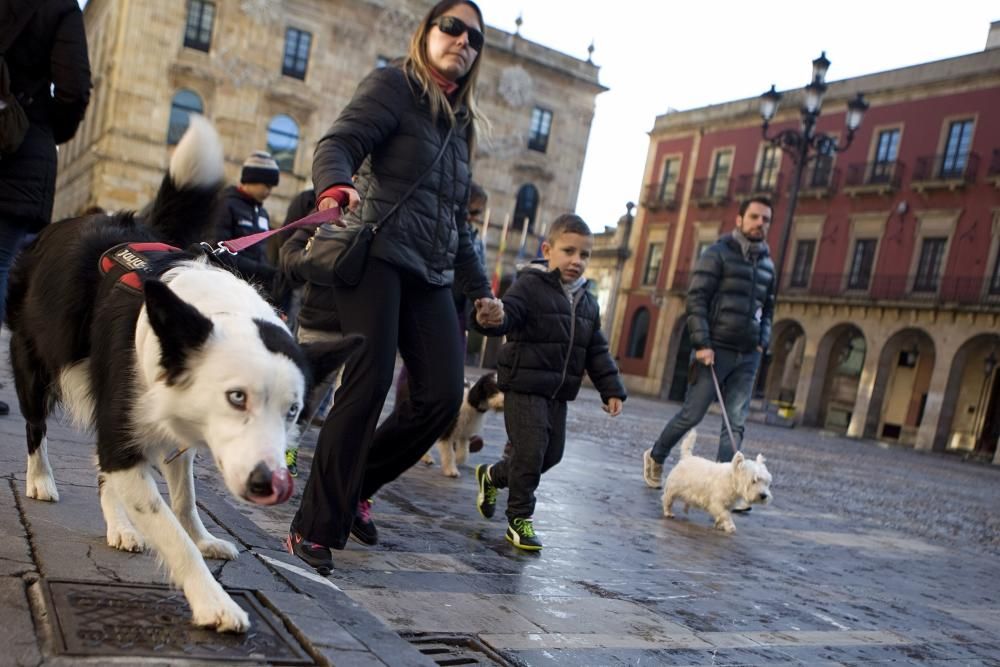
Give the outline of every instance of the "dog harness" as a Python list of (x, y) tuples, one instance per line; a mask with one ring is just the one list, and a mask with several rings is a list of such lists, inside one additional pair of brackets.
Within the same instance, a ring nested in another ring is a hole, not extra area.
[(181, 251), (180, 249), (166, 244), (154, 242), (135, 242), (116, 245), (103, 253), (99, 261), (99, 269), (105, 280), (110, 280), (133, 294), (141, 295), (144, 281), (156, 277), (160, 273), (153, 268), (151, 260), (163, 255)]

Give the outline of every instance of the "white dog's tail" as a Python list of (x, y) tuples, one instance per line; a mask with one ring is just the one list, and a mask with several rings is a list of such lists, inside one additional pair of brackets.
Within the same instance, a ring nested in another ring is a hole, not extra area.
[(211, 227), (214, 222), (213, 209), (224, 178), (223, 164), (224, 160), (222, 145), (216, 130), (204, 117), (192, 113), (189, 127), (178, 144), (171, 159), (168, 173), (164, 178), (146, 221), (165, 242), (184, 248), (195, 242), (211, 238), (213, 234)]
[(693, 428), (684, 438), (681, 444), (681, 458), (689, 457), (693, 455), (693, 449), (697, 437), (697, 433)]

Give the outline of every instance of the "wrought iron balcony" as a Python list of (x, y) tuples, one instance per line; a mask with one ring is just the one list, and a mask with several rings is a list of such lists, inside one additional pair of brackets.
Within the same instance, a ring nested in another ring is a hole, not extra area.
[(776, 199), (781, 189), (782, 177), (780, 174), (775, 174), (770, 178), (763, 171), (751, 174), (742, 174), (737, 177), (734, 189), (734, 194), (743, 196), (764, 195), (768, 196), (773, 199)]
[(963, 156), (949, 155), (936, 155), (919, 157), (916, 161), (910, 185), (915, 189), (921, 190), (935, 188), (954, 188), (975, 182), (979, 164), (979, 156), (973, 152)]
[(721, 206), (727, 204), (730, 199), (730, 195), (731, 183), (729, 179), (702, 178), (696, 179), (692, 182), (691, 198), (697, 205), (702, 207), (715, 206)]
[(676, 209), (680, 202), (680, 194), (683, 190), (683, 184), (679, 181), (671, 184), (670, 188), (665, 189), (662, 183), (651, 183), (646, 185), (642, 204), (649, 210), (656, 210), (665, 209), (672, 210)]
[(841, 175), (840, 170), (819, 162), (815, 162), (807, 168), (803, 176), (803, 181), (801, 185), (800, 196), (810, 196), (818, 198), (832, 196), (837, 190)]
[(902, 180), (903, 164), (897, 160), (891, 161), (876, 161), (865, 163), (857, 163), (849, 165), (845, 182), (845, 188), (857, 191), (890, 191), (898, 189)]

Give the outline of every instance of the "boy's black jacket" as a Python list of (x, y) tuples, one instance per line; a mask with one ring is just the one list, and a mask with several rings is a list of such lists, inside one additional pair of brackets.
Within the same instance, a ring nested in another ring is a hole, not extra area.
[(498, 359), (498, 385), (503, 390), (544, 396), (569, 402), (577, 396), (585, 370), (606, 403), (612, 397), (625, 399), (627, 395), (616, 365), (609, 352), (608, 343), (600, 328), (600, 315), (597, 300), (583, 287), (574, 294), (575, 307), (570, 301), (562, 286), (559, 271), (540, 270), (529, 266), (520, 271), (516, 280), (503, 296), (505, 319), (503, 325), (490, 329), (481, 328), (471, 317), (473, 326), (482, 333), (508, 336)]

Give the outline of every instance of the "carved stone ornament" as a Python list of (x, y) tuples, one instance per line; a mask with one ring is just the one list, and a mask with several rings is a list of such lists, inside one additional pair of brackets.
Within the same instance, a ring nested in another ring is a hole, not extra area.
[(504, 69), (501, 73), (498, 88), (498, 92), (509, 107), (521, 107), (531, 102), (533, 95), (533, 82), (529, 73), (520, 66), (512, 66)]
[(242, 0), (240, 4), (241, 10), (244, 14), (250, 17), (255, 21), (262, 24), (274, 23), (280, 21), (283, 15), (282, 0)]

